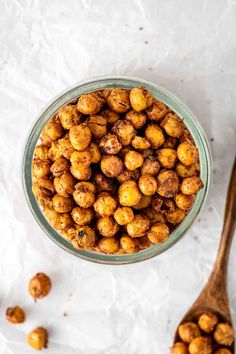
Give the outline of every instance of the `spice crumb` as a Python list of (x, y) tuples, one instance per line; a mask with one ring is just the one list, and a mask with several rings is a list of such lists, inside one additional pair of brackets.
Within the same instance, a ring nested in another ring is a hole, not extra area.
[(66, 313), (65, 311), (63, 314), (64, 317), (67, 317), (68, 315), (67, 311)]
[(214, 138), (211, 138), (210, 141), (213, 142), (214, 140)]
[(139, 27), (139, 30), (143, 30), (143, 27)]
[(146, 41), (143, 43), (147, 44), (150, 42)]

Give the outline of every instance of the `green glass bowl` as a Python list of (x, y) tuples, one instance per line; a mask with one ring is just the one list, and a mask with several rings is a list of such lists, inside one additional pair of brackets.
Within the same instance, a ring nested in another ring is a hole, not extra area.
[[(154, 83), (136, 78), (116, 76), (106, 76), (95, 78), (81, 82), (61, 94), (48, 104), (48, 105), (38, 117), (29, 134), (25, 147), (22, 164), (23, 187), (28, 204), (34, 217), (49, 238), (66, 251), (75, 256), (98, 263), (117, 264), (131, 263), (148, 259), (161, 253), (168, 249), (181, 239), (197, 217), (205, 202), (209, 191), (212, 173), (212, 160), (208, 142), (204, 132), (193, 113), (178, 99), (171, 93)], [(199, 150), (201, 178), (203, 182), (204, 187), (197, 195), (194, 205), (184, 220), (171, 234), (166, 242), (162, 244), (158, 244), (134, 254), (110, 255), (98, 253), (90, 251), (77, 250), (54, 229), (52, 227), (44, 216), (31, 190), (32, 182), (31, 168), (34, 150), (40, 136), (42, 130), (47, 121), (63, 106), (67, 104), (82, 94), (92, 91), (115, 87), (121, 87), (130, 89), (141, 85), (145, 86), (152, 92), (153, 96), (160, 100), (176, 112), (178, 116), (184, 119), (184, 122), (191, 133)]]

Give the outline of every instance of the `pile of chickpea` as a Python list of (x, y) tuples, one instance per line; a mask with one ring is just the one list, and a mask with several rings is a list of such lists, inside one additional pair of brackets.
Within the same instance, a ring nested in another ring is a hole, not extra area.
[(41, 134), (41, 144), (36, 146), (32, 163), (32, 190), (46, 217), (53, 227), (76, 248), (111, 254), (134, 253), (156, 244), (165, 242), (176, 226), (183, 221), (194, 202), (196, 195), (203, 185), (199, 175), (199, 154), (190, 133), (181, 119), (163, 103), (154, 98), (144, 86), (129, 90), (120, 88), (109, 89), (87, 93), (62, 108), (58, 112), (45, 126)]
[(234, 341), (234, 332), (232, 327), (229, 323), (220, 322), (218, 317), (215, 313), (205, 312), (199, 316), (197, 323), (193, 322), (186, 322), (180, 325), (178, 329), (178, 333), (179, 339), (171, 349), (171, 354), (230, 354), (233, 352), (231, 351)]

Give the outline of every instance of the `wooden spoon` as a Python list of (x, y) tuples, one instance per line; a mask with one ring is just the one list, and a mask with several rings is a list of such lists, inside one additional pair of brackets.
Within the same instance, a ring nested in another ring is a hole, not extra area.
[[(227, 293), (227, 269), (230, 249), (236, 225), (236, 157), (235, 159), (228, 189), (226, 205), (225, 207), (224, 224), (219, 247), (217, 257), (211, 274), (207, 283), (197, 299), (183, 318), (180, 324), (190, 321), (194, 321), (196, 322), (200, 314), (207, 311), (212, 312), (218, 315), (221, 321), (227, 322), (232, 325), (229, 305)], [(180, 340), (177, 329), (174, 342), (176, 342)]]

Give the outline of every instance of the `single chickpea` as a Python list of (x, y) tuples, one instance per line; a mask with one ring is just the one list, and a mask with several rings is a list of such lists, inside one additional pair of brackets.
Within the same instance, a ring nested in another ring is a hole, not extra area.
[(104, 174), (96, 172), (94, 176), (94, 182), (96, 186), (96, 190), (99, 192), (114, 192), (115, 188), (114, 180), (105, 176)]
[(30, 294), (34, 299), (35, 300), (40, 299), (48, 295), (51, 290), (52, 284), (50, 279), (46, 274), (42, 273), (37, 273), (30, 281), (28, 286), (28, 290)]
[(140, 129), (146, 122), (146, 114), (142, 112), (140, 113), (137, 112), (133, 110), (131, 110), (125, 114), (125, 120), (129, 121), (133, 126), (136, 129)]
[(49, 147), (42, 144), (41, 144), (37, 146), (36, 145), (34, 152), (34, 158), (37, 159), (42, 160), (46, 160), (48, 159), (48, 155)]
[(138, 188), (137, 183), (134, 181), (130, 180), (130, 181), (123, 182), (120, 186), (118, 191), (119, 201), (119, 202), (121, 205), (131, 207), (137, 205), (140, 200), (142, 195)]
[(50, 170), (52, 173), (54, 177), (56, 177), (62, 175), (64, 173), (69, 171), (70, 165), (69, 161), (63, 157), (60, 157), (51, 165)]
[(152, 106), (147, 109), (146, 112), (148, 119), (152, 120), (153, 121), (157, 121), (163, 118), (167, 113), (167, 108), (165, 104), (161, 102), (156, 99), (153, 99), (153, 103)]
[(37, 201), (43, 208), (47, 207), (52, 208), (52, 196), (50, 191), (45, 188), (41, 187), (38, 183), (33, 183), (32, 187), (32, 191), (37, 200)]
[(35, 196), (44, 197), (51, 197), (55, 191), (54, 187), (53, 182), (52, 180), (46, 177), (45, 177), (37, 179), (37, 182), (32, 184), (32, 191)]
[(102, 150), (105, 154), (112, 155), (118, 154), (122, 147), (122, 146), (117, 137), (115, 134), (108, 134), (102, 138), (99, 145)]
[(97, 229), (100, 234), (105, 237), (113, 237), (119, 230), (119, 226), (116, 222), (113, 217), (109, 216), (103, 216), (105, 217), (100, 217), (97, 221)]
[(44, 213), (46, 217), (49, 221), (52, 226), (53, 227), (57, 230), (64, 230), (70, 227), (73, 223), (73, 221), (70, 214), (66, 213), (59, 213), (54, 210), (49, 208), (45, 208), (44, 211)]
[(145, 131), (145, 136), (146, 138), (150, 143), (153, 148), (157, 148), (164, 144), (165, 140), (165, 137), (163, 132), (161, 128), (157, 125), (151, 124), (153, 125), (148, 125), (148, 126)]
[(196, 169), (196, 165), (194, 164), (195, 165), (186, 166), (182, 164), (179, 162), (177, 162), (176, 167), (176, 171), (178, 175), (179, 176), (183, 178), (187, 177), (191, 177), (197, 174), (198, 170)]
[(84, 208), (88, 208), (92, 206), (94, 204), (95, 200), (95, 186), (90, 182), (79, 182), (74, 186), (75, 190), (74, 189), (73, 196), (75, 201), (80, 207)]
[(85, 124), (79, 124), (81, 125), (76, 125), (72, 127), (69, 131), (69, 135), (70, 141), (72, 145), (76, 150), (81, 151), (86, 150), (90, 144), (92, 135), (91, 131), (88, 126), (84, 125)]
[(92, 134), (95, 138), (101, 138), (106, 135), (107, 131), (107, 122), (105, 118), (101, 115), (92, 115), (94, 116), (90, 116), (86, 121), (87, 126), (88, 126)]
[(155, 194), (152, 198), (151, 205), (153, 210), (156, 210), (154, 211), (158, 213), (159, 212), (160, 212), (162, 206), (164, 201), (163, 198), (156, 194), (156, 196)]
[(33, 159), (32, 164), (32, 174), (36, 179), (41, 178), (47, 176), (50, 172), (50, 165), (49, 160), (45, 160)]
[(150, 241), (147, 236), (144, 236), (140, 237), (137, 239), (138, 243), (139, 249), (142, 250), (146, 249), (153, 245)]
[(135, 151), (129, 151), (125, 156), (124, 161), (125, 167), (129, 170), (133, 171), (138, 168), (142, 166), (143, 160), (143, 158), (141, 154)]
[(176, 148), (177, 145), (179, 140), (177, 140), (179, 139), (174, 137), (168, 136), (167, 136), (165, 140), (165, 142), (163, 146), (165, 148)]
[(221, 348), (217, 350), (213, 353), (216, 354), (232, 354), (231, 351), (225, 348)]
[(128, 146), (123, 146), (119, 153), (119, 155), (123, 160), (125, 156), (128, 152), (133, 151), (133, 149), (130, 145)]
[(176, 342), (178, 343), (175, 343), (173, 347), (171, 349), (171, 354), (188, 354), (189, 352), (188, 353), (188, 348), (186, 344), (181, 342)]
[(67, 133), (60, 139), (58, 141), (60, 153), (62, 154), (62, 156), (69, 160), (70, 159), (73, 152), (76, 151), (72, 145), (69, 138), (69, 133)]
[(75, 181), (74, 177), (69, 173), (67, 172), (58, 177), (55, 177), (54, 182), (54, 186), (57, 193), (65, 197), (69, 197), (69, 195), (73, 194), (75, 182)]
[(156, 212), (153, 208), (149, 207), (147, 207), (147, 208), (143, 210), (143, 214), (147, 216), (149, 218), (151, 225), (153, 225), (157, 223), (166, 223), (166, 220), (163, 214), (159, 212)]
[(140, 201), (135, 205), (132, 207), (136, 210), (140, 210), (146, 208), (151, 205), (152, 198), (150, 197), (152, 196), (142, 195)]
[(43, 348), (47, 348), (48, 338), (48, 333), (46, 329), (42, 327), (37, 327), (27, 335), (27, 341), (29, 345), (30, 346), (36, 350), (42, 350)]
[(58, 115), (59, 118), (62, 126), (65, 129), (69, 130), (73, 125), (77, 125), (78, 124), (81, 122), (82, 116), (80, 112), (78, 112), (77, 107), (71, 104), (68, 104), (59, 110)]
[(187, 211), (191, 208), (193, 204), (195, 199), (194, 195), (185, 195), (181, 193), (177, 193), (174, 198), (176, 204), (178, 208), (182, 209), (183, 210)]
[(134, 219), (129, 223), (127, 225), (127, 231), (128, 235), (134, 238), (144, 236), (148, 230), (150, 226), (150, 221), (146, 216), (142, 215), (135, 215)]
[(113, 127), (112, 130), (117, 136), (120, 142), (123, 146), (127, 146), (130, 145), (131, 141), (132, 140), (136, 133), (136, 131), (131, 123), (125, 120), (120, 120), (116, 122)]
[(94, 204), (94, 208), (95, 212), (102, 216), (109, 216), (113, 215), (117, 207), (117, 203), (115, 199), (112, 195), (106, 194), (101, 194), (103, 195), (99, 196), (98, 197)]
[(93, 209), (91, 208), (84, 209), (80, 207), (76, 207), (72, 209), (71, 215), (76, 224), (77, 224), (80, 226), (84, 226), (92, 221), (94, 214)]
[(153, 176), (146, 174), (143, 175), (142, 174), (139, 180), (139, 188), (140, 190), (143, 194), (148, 196), (153, 195), (156, 193), (157, 189), (157, 184), (156, 180)]
[(163, 203), (162, 203), (160, 212), (163, 214), (170, 213), (174, 212), (176, 209), (176, 205), (174, 201), (174, 200), (167, 198), (163, 198)]
[(183, 165), (188, 166), (197, 163), (199, 158), (198, 150), (195, 145), (194, 145), (188, 141), (186, 141), (180, 144), (179, 145), (177, 149), (177, 156), (179, 160)]
[(190, 195), (195, 194), (201, 189), (203, 188), (203, 184), (200, 178), (196, 176), (191, 176), (193, 177), (188, 177), (183, 179), (182, 183), (180, 188), (182, 193), (186, 195)]
[(214, 332), (214, 338), (217, 343), (221, 345), (227, 346), (231, 346), (233, 344), (234, 340), (234, 333), (233, 329), (231, 325), (227, 323), (219, 323), (216, 327), (215, 331)]
[(152, 176), (157, 176), (160, 170), (160, 165), (156, 158), (152, 156), (146, 158), (145, 159), (141, 167), (141, 174), (148, 174)]
[(200, 336), (201, 334), (199, 327), (193, 322), (188, 322), (181, 324), (178, 329), (178, 333), (180, 338), (183, 342), (188, 344), (195, 338)]
[(92, 170), (90, 166), (86, 166), (82, 164), (73, 164), (70, 169), (71, 174), (77, 179), (86, 181), (90, 179), (92, 174)]
[(101, 159), (102, 157), (101, 152), (98, 145), (96, 143), (92, 142), (91, 143), (87, 149), (87, 150), (91, 155), (91, 163), (98, 163)]
[(92, 155), (87, 151), (74, 151), (71, 156), (70, 161), (72, 165), (75, 164), (82, 164), (87, 167), (88, 166), (90, 166), (92, 158)]
[(19, 324), (24, 322), (25, 320), (25, 314), (24, 310), (20, 307), (18, 306), (14, 306), (16, 307), (11, 307), (7, 308), (6, 313), (6, 317), (8, 321), (14, 324)]
[(180, 137), (179, 140), (181, 143), (187, 141), (188, 141), (193, 144), (194, 144), (194, 141), (191, 134), (185, 125), (183, 128), (183, 133)]
[(174, 168), (177, 158), (177, 154), (175, 150), (171, 148), (163, 148), (158, 150), (157, 149), (156, 155), (157, 153), (157, 158), (162, 167), (169, 169), (170, 169)]
[(96, 92), (92, 92), (92, 93), (85, 94), (80, 96), (78, 100), (77, 106), (77, 110), (82, 113), (86, 115), (90, 115), (97, 114), (101, 109), (104, 103), (105, 103), (104, 100), (100, 94)]
[(111, 156), (103, 156), (103, 157), (100, 164), (102, 172), (108, 177), (117, 177), (122, 171), (124, 166), (122, 160), (118, 157), (114, 155), (109, 155)]
[(43, 145), (44, 145), (48, 147), (50, 147), (52, 143), (52, 139), (49, 138), (49, 137), (44, 130), (43, 130), (41, 134), (40, 139)]
[(144, 159), (149, 158), (155, 157), (154, 156), (154, 150), (151, 148), (147, 149), (146, 149), (142, 151), (141, 152), (141, 153)]
[(210, 338), (199, 336), (195, 338), (194, 338), (189, 345), (189, 353), (192, 354), (212, 354), (213, 349), (212, 346)]
[(48, 151), (48, 158), (53, 161), (55, 161), (56, 160), (62, 156), (62, 152), (61, 147), (58, 141), (53, 141)]
[(147, 234), (147, 236), (149, 239), (153, 244), (157, 244), (165, 242), (168, 238), (169, 234), (169, 226), (164, 223), (156, 223), (158, 224), (154, 224), (150, 229)]
[(134, 217), (134, 215), (132, 209), (129, 207), (120, 207), (118, 208), (117, 208), (114, 214), (114, 218), (119, 225), (125, 225), (132, 221)]
[(127, 170), (126, 169), (122, 171), (117, 177), (118, 182), (121, 183), (126, 182), (130, 180), (138, 180), (140, 176), (140, 173), (138, 169), (137, 169), (133, 171)]
[(64, 131), (59, 119), (56, 117), (54, 117), (48, 121), (43, 129), (43, 131), (41, 131), (47, 135), (49, 139), (53, 140), (57, 140), (59, 138), (63, 135)]
[(76, 235), (74, 239), (73, 237), (72, 244), (75, 249), (78, 249), (85, 248), (85, 249), (93, 247), (95, 244), (96, 239), (95, 232), (91, 227), (87, 226), (81, 226), (76, 229)]
[(139, 246), (138, 246), (139, 244), (137, 239), (134, 239), (127, 235), (122, 235), (120, 239), (120, 243), (121, 247), (124, 251), (124, 252), (129, 254), (134, 253), (138, 251)]
[(119, 249), (119, 240), (114, 237), (102, 237), (98, 244), (98, 248), (99, 248), (101, 252), (108, 254), (112, 254), (117, 252)]
[(73, 204), (73, 203), (70, 197), (69, 198), (62, 196), (58, 194), (55, 194), (52, 199), (53, 207), (56, 212), (63, 213), (69, 212), (72, 210)]
[(214, 329), (218, 323), (219, 320), (218, 319), (217, 315), (213, 314), (215, 313), (206, 312), (201, 315), (198, 320), (198, 325), (202, 331), (206, 332), (204, 333), (209, 333), (213, 332)]
[(163, 197), (169, 198), (174, 197), (178, 190), (179, 186), (179, 181), (178, 176), (176, 172), (172, 170), (163, 170), (158, 174), (157, 179), (157, 193)]
[(151, 106), (153, 102), (153, 98), (151, 92), (146, 89), (145, 87), (141, 86), (142, 87), (133, 88), (130, 92), (130, 102), (132, 107), (136, 112), (140, 112), (146, 109)]
[(144, 150), (150, 148), (151, 145), (150, 144), (145, 138), (139, 136), (135, 136), (132, 140), (131, 145), (132, 143), (132, 146), (136, 149)]
[(177, 208), (173, 211), (169, 212), (168, 211), (165, 215), (166, 218), (169, 223), (174, 224), (178, 224), (183, 221), (186, 215), (185, 211), (180, 209), (181, 208)]
[(160, 124), (161, 126), (169, 136), (179, 138), (183, 133), (183, 123), (179, 117), (176, 114), (170, 113), (168, 114), (167, 114)]
[(112, 125), (116, 123), (119, 119), (119, 115), (118, 113), (114, 111), (109, 108), (104, 108), (106, 109), (102, 110), (100, 114), (106, 119), (108, 125)]
[(107, 103), (110, 108), (114, 111), (118, 113), (122, 113), (127, 112), (130, 108), (131, 107), (130, 104), (129, 93), (127, 90), (119, 88), (115, 88), (113, 89), (112, 89), (107, 99)]

